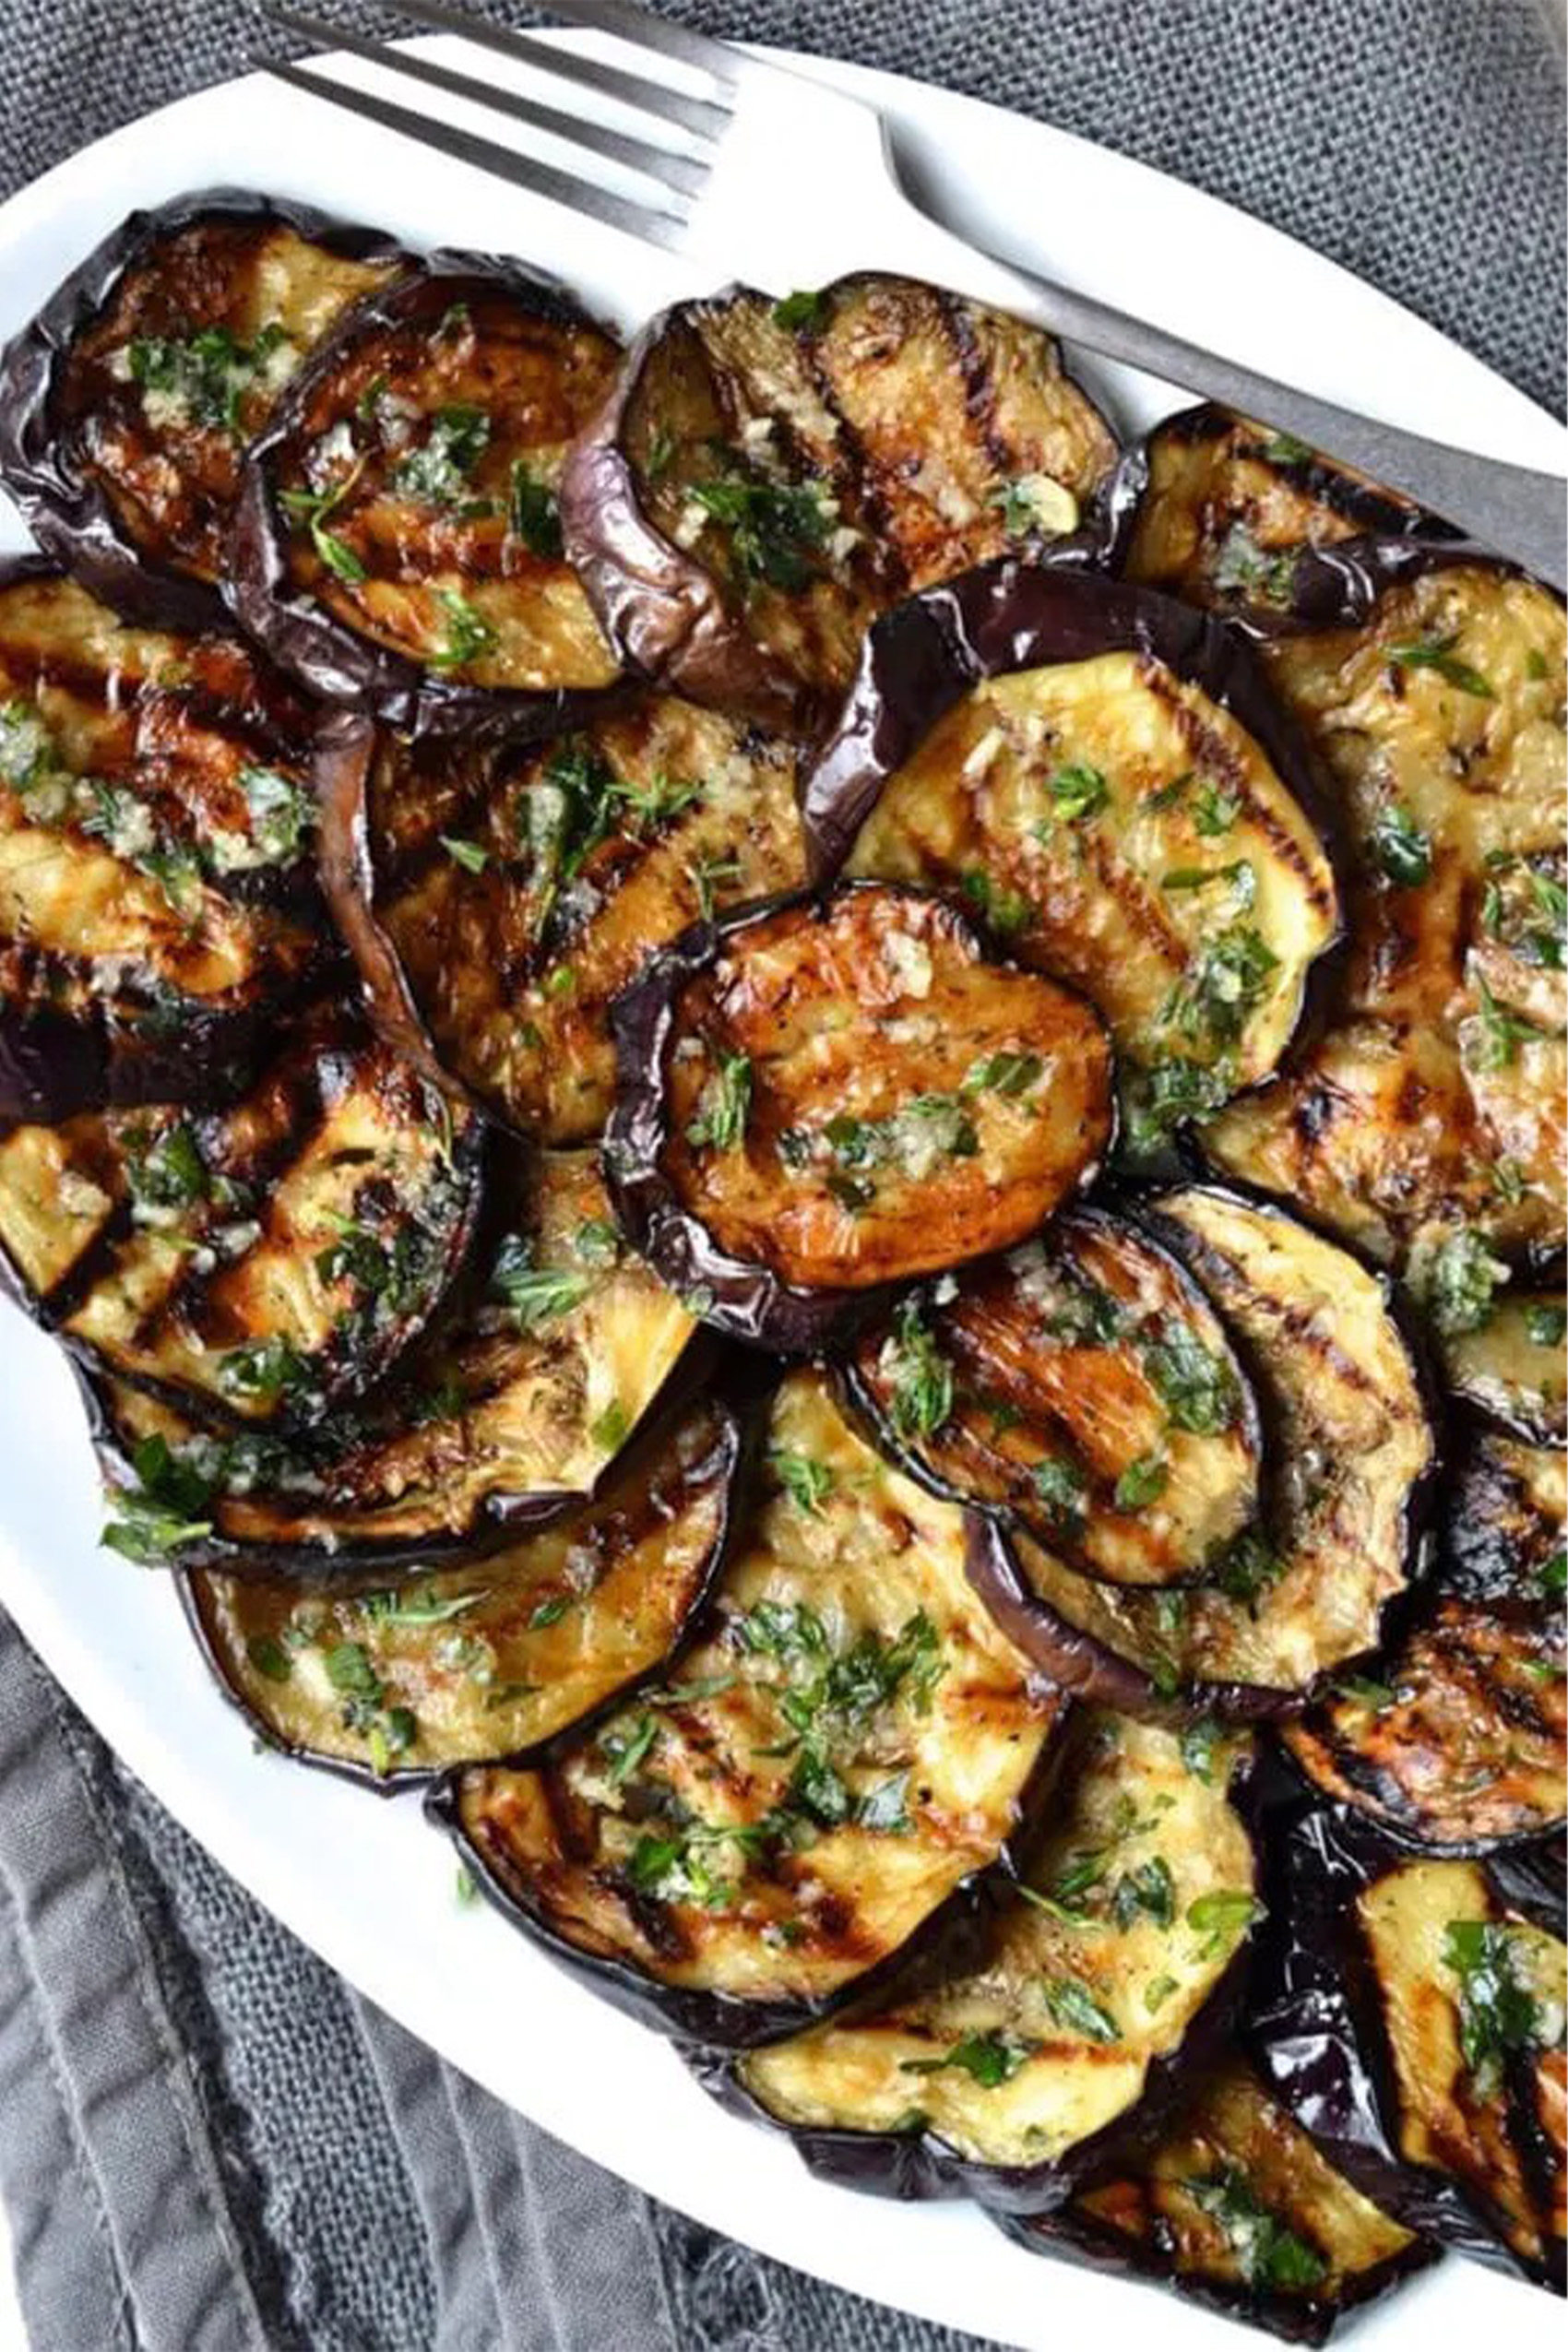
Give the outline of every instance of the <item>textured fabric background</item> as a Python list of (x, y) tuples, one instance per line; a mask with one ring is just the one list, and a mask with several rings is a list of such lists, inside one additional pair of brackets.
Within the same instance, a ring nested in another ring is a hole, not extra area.
[[(968, 2340), (896, 2318), (717, 2240), (588, 2166), (480, 2094), (341, 1985), (219, 1871), (109, 1756), (0, 1620), (0, 2172), (35, 2352), (963, 2352)], [(1562, 410), (1564, 98), (1552, 0), (688, 0), (685, 15), (706, 29), (856, 56), (1019, 106), (1178, 173), (1308, 239), (1453, 333), (1541, 401)], [(232, 0), (0, 0), (0, 196), (119, 122), (236, 69), (256, 28)]]

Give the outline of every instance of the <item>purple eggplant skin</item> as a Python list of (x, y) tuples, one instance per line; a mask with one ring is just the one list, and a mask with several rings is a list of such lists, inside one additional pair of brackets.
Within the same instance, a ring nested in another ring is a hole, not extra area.
[(359, 336), (398, 325), (428, 306), (440, 313), (475, 293), (506, 292), (538, 319), (565, 327), (594, 323), (557, 281), (518, 262), (485, 254), (442, 250), (424, 257), (348, 308), (322, 345), (293, 378), (268, 423), (248, 451), (223, 593), (233, 617), (276, 660), (322, 699), (373, 715), (406, 733), (495, 737), (519, 741), (563, 731), (602, 705), (603, 689), (498, 690), (443, 678), (337, 620), (312, 594), (289, 585), (289, 530), (268, 479), (269, 460), (295, 430), (316, 388)]
[[(190, 1580), (183, 1566), (174, 1574), (182, 1609), (194, 1642), (220, 1694), (257, 1740), (290, 1760), (386, 1798), (431, 1787), (441, 1768), (398, 1766), (380, 1776), (367, 1764), (282, 1744), (270, 1734), (226, 1678)], [(719, 1443), (725, 1458), (725, 1505), (721, 1527), (706, 1570), (702, 1590), (688, 1615), (688, 1624), (700, 1618), (723, 1573), (741, 1515), (737, 1504), (751, 1473), (757, 1444), (757, 1417), (720, 1398), (722, 1427)], [(687, 1390), (683, 1382), (681, 1394), (668, 1395), (614, 1467), (617, 1478), (628, 1473), (638, 1460), (649, 1457), (668, 1434)], [(604, 1700), (570, 1729), (575, 1737), (588, 1734), (595, 1724), (624, 1705), (640, 1689), (667, 1673), (667, 1663), (661, 1660)], [(434, 1563), (436, 1556), (427, 1545), (408, 1566), (418, 1572)], [(528, 1530), (515, 1523), (505, 1531), (510, 1538)], [(499, 1757), (496, 1763), (517, 1763), (521, 1757)], [(220, 1563), (232, 1574), (232, 1561)], [(560, 1515), (552, 1510), (541, 1524)]]
[[(1404, 2157), (1388, 2119), (1399, 2112), (1392, 2063), (1368, 1957), (1349, 1910), (1364, 1885), (1391, 1867), (1420, 1860), (1342, 1806), (1315, 1807), (1300, 1801), (1271, 1814), (1269, 1920), (1250, 2003), (1246, 2038), (1250, 2052), (1277, 2097), (1352, 2183), (1401, 2223), (1487, 2264), (1564, 2293), (1562, 2241), (1553, 2264), (1532, 2270), (1503, 2245), (1450, 2179)], [(1564, 1852), (1559, 1840), (1478, 1859), (1501, 1898), (1558, 1937), (1563, 1933)]]
[[(1019, 1829), (990, 1862), (959, 1883), (907, 1941), (838, 1991), (814, 1999), (758, 2002), (722, 1992), (659, 1985), (627, 1964), (586, 1954), (547, 1925), (528, 1904), (501, 1883), (481, 1850), (471, 1841), (459, 1818), (459, 1771), (444, 1774), (431, 1785), (423, 1803), (427, 1818), (450, 1835), (462, 1862), (492, 1905), (544, 1955), (618, 2009), (676, 2041), (740, 2052), (785, 2038), (876, 1992), (949, 1934), (961, 1935), (969, 1920), (985, 1916), (997, 1890), (1017, 1876), (1016, 1848), (1048, 1799), (1062, 1760), (1062, 1734), (1072, 1707), (1063, 1702), (1044, 1737), (1041, 1752), (1019, 1801)], [(545, 1764), (554, 1750), (580, 1738), (580, 1728), (515, 1763)], [(694, 1621), (687, 1640), (700, 1639), (704, 1623)], [(665, 1671), (678, 1665), (681, 1652), (675, 1653)]]
[[(791, 2141), (809, 2172), (834, 2184), (900, 2202), (946, 2201), (967, 2195), (994, 2214), (1033, 2215), (1058, 2210), (1084, 2185), (1113, 2149), (1126, 2144), (1130, 2133), (1154, 2135), (1177, 2107), (1192, 2075), (1218, 2061), (1231, 2046), (1251, 1976), (1254, 1935), (1247, 1932), (1180, 2046), (1150, 2064), (1144, 2092), (1135, 2108), (1107, 2124), (1057, 2159), (1030, 2166), (994, 2166), (967, 2158), (927, 2129), (896, 2133), (788, 2125), (773, 2115), (741, 2082), (732, 2056), (697, 2045), (681, 2051), (690, 2071), (725, 2110)], [(1028, 1850), (1049, 1828), (1049, 1806), (1032, 1800), (1023, 1837), (977, 1892), (977, 1900), (914, 1954), (906, 1955), (897, 1974), (928, 1981), (948, 1971), (980, 1966), (990, 1922), (1014, 1896), (1010, 1887), (1026, 1873)], [(1239, 1767), (1231, 1783), (1230, 1802), (1242, 1816), (1261, 1861), (1262, 1781), (1256, 1767)], [(892, 1990), (881, 1969), (854, 1991), (850, 2008), (876, 2007), (876, 1992)]]
[[(1213, 1715), (1229, 1723), (1263, 1723), (1300, 1715), (1336, 1679), (1355, 1670), (1354, 1660), (1340, 1660), (1298, 1692), (1227, 1680), (1190, 1684), (1175, 1694), (1160, 1690), (1145, 1670), (1063, 1617), (1030, 1586), (1003, 1523), (970, 1512), (967, 1565), (970, 1582), (1004, 1630), (1052, 1680), (1075, 1694), (1149, 1719), (1178, 1720)], [(1447, 1443), (1443, 1391), (1421, 1324), (1406, 1295), (1364, 1254), (1313, 1218), (1284, 1208), (1277, 1199), (1240, 1182), (1189, 1183), (1178, 1179), (1174, 1189), (1197, 1190), (1306, 1228), (1354, 1260), (1379, 1282), (1434, 1437), (1431, 1463), (1407, 1496), (1404, 1517), (1405, 1586), (1384, 1605), (1374, 1656), (1419, 1605), (1435, 1559), (1434, 1516)], [(1201, 1284), (1201, 1266), (1194, 1263), (1194, 1239), (1152, 1206), (1163, 1186), (1120, 1188), (1117, 1202)], [(1266, 1365), (1215, 1302), (1261, 1417), (1266, 1466), (1284, 1458), (1270, 1408)]]
[(616, 1059), (616, 1102), (606, 1129), (602, 1156), (603, 1175), (617, 1221), (627, 1237), (678, 1296), (702, 1296), (705, 1321), (744, 1345), (808, 1357), (843, 1342), (898, 1294), (898, 1286), (883, 1286), (861, 1292), (811, 1291), (782, 1282), (772, 1271), (725, 1253), (678, 1198), (660, 1164), (668, 1135), (665, 1071), (678, 1004), (685, 987), (714, 961), (722, 941), (737, 928), (802, 899), (765, 901), (732, 911), (720, 922), (699, 922), (659, 953), (612, 1006), (611, 1024)]
[(126, 273), (139, 267), (160, 241), (208, 218), (278, 224), (344, 258), (393, 265), (402, 250), (385, 232), (337, 220), (311, 208), (249, 190), (220, 187), (184, 195), (158, 208), (134, 211), (93, 249), (0, 354), (0, 481), (15, 499), (41, 547), (85, 587), (132, 621), (196, 631), (232, 625), (218, 588), (137, 547), (101, 487), (80, 466), (76, 437), (60, 417), (63, 379), (75, 340), (112, 299)]
[[(1051, 551), (1029, 560), (1008, 555), (915, 595), (872, 625), (845, 707), (803, 786), (802, 810), (812, 877), (820, 882), (839, 871), (883, 788), (938, 721), (979, 683), (989, 678), (1127, 649), (1158, 659), (1229, 712), (1249, 731), (1330, 850), (1336, 848), (1330, 802), (1302, 731), (1279, 705), (1246, 637), (1228, 623), (1151, 590), (1105, 577), (1084, 565), (1081, 551), (1070, 550), (1063, 561)], [(1335, 959), (1332, 946), (1313, 968), (1317, 973)]]

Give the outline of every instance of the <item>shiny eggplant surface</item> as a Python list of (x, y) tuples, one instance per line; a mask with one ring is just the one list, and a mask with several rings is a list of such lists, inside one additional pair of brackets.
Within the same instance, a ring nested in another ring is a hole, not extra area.
[(1216, 2052), (1223, 2044), (1259, 1904), (1252, 1834), (1240, 1805), (1250, 1764), (1246, 1734), (1212, 1746), (1194, 1771), (1172, 1732), (1099, 1711), (1075, 1720), (1040, 1836), (1015, 1889), (1004, 1892), (980, 1934), (963, 1938), (963, 1949), (923, 1958), (873, 2000), (734, 2063), (732, 2086), (756, 2111), (790, 2132), (813, 2170), (904, 2198), (968, 2190), (992, 2205), (1035, 2212), (1063, 2202), (1130, 2117), (1146, 2124), (1163, 2108), (1194, 2048)]
[[(1084, 1575), (1030, 1537), (980, 1521), (971, 1537), (970, 1574), (1002, 1625), (1063, 1686), (1139, 1712), (1170, 1706), (1248, 1716), (1289, 1713), (1329, 1674), (1374, 1650), (1386, 1616), (1420, 1568), (1420, 1525), (1436, 1446), (1417, 1368), (1384, 1283), (1349, 1255), (1280, 1211), (1196, 1185), (1156, 1196), (1146, 1213), (1151, 1230), (1186, 1264), (1229, 1331), (1256, 1391), (1269, 1459), (1278, 1467), (1264, 1515), (1211, 1566), (1206, 1584), (1154, 1594), (1115, 1587)], [(1194, 1361), (1190, 1394), (1200, 1408), (1211, 1376)]]
[(1565, 620), (1550, 592), (1495, 565), (1451, 551), (1357, 546), (1314, 555), (1320, 591), (1303, 601), (1299, 633), (1273, 639), (1263, 651), (1275, 687), (1311, 737), (1332, 785), (1348, 856), (1350, 948), (1320, 1036), (1266, 1089), (1231, 1106), (1201, 1132), (1205, 1150), (1223, 1169), (1281, 1194), (1381, 1257), (1402, 1264), (1432, 1237), (1539, 1253), (1563, 1247), (1568, 922), (1562, 813)]
[(740, 1423), (727, 1406), (702, 1393), (628, 1454), (599, 1500), (500, 1551), (388, 1588), (361, 1582), (303, 1594), (297, 1582), (194, 1571), (186, 1579), (186, 1602), (203, 1650), (224, 1689), (264, 1739), (291, 1754), (394, 1787), (424, 1780), (442, 1767), (505, 1757), (533, 1746), (589, 1716), (659, 1667), (704, 1597), (724, 1552), (742, 1449)]
[(1331, 1809), (1294, 1822), (1279, 1841), (1278, 1912), (1254, 2006), (1252, 2037), (1277, 2093), (1337, 2166), (1400, 2220), (1562, 2293), (1565, 2086), (1563, 1878), (1560, 1853), (1448, 1860), (1399, 1853), (1363, 1823)]
[(1195, 2085), (1158, 2139), (1107, 2163), (1068, 2205), (1041, 2215), (1007, 2220), (1008, 2234), (1033, 2251), (1065, 2254), (1099, 2270), (1155, 2279), (1181, 2295), (1295, 2343), (1322, 2344), (1345, 2315), (1390, 2290), (1435, 2259), (1437, 2251), (1361, 2194), (1272, 2097), (1245, 2061), (1232, 2058)]
[[(1533, 1443), (1559, 1445), (1568, 1443), (1568, 1372), (1563, 1355), (1568, 1315), (1561, 1277), (1548, 1287), (1510, 1289), (1467, 1303), (1464, 1312), (1448, 1319), (1460, 1326), (1439, 1334), (1439, 1349), (1444, 1383), (1450, 1393), (1491, 1421)], [(1488, 1256), (1484, 1274), (1494, 1278), (1498, 1269)]]
[(883, 1465), (843, 1418), (825, 1373), (802, 1369), (788, 1375), (771, 1405), (765, 1491), (726, 1564), (703, 1635), (671, 1664), (667, 1685), (518, 1768), (467, 1770), (447, 1785), (439, 1804), (481, 1886), (531, 1939), (651, 2024), (732, 2047), (788, 2033), (844, 1999), (967, 1901), (1009, 1847), (1067, 1707), (976, 1607), (963, 1574), (963, 1515)]
[(317, 1422), (372, 1389), (430, 1323), (463, 1265), (479, 1209), (479, 1125), (349, 1018), (315, 1015), (235, 1106), (206, 1115), (162, 1104), (16, 1128), (0, 1144), (0, 1255), (30, 1311), (95, 1365), (223, 1425), (300, 1427)]
[(1257, 1515), (1262, 1441), (1253, 1394), (1214, 1309), (1176, 1259), (1129, 1219), (1083, 1208), (1057, 1218), (1043, 1235), (956, 1277), (944, 1277), (858, 1338), (849, 1376), (854, 1399), (872, 1418), (881, 1446), (933, 1489), (1012, 1519), (1085, 1573), (1120, 1586), (1159, 1586), (1202, 1581), (1206, 1568)]
[(1337, 935), (1338, 904), (1334, 871), (1312, 818), (1315, 784), (1304, 742), (1272, 698), (1252, 649), (1234, 630), (1150, 592), (1063, 567), (1004, 559), (917, 598), (873, 629), (844, 717), (807, 780), (802, 807), (814, 869), (960, 893), (1016, 958), (1077, 984), (1100, 1008), (1117, 1046), (1134, 1140), (1155, 1140), (1194, 1110), (1212, 1109), (1272, 1071), (1296, 1032), (1313, 968)]
[(618, 363), (618, 346), (559, 289), (516, 264), (469, 255), (435, 255), (355, 306), (294, 383), (249, 455), (226, 576), (226, 594), (245, 628), (314, 692), (422, 733), (494, 727), (549, 733), (615, 680), (619, 667), (562, 552), (554, 486), (564, 447), (600, 400)]
[(660, 956), (614, 1009), (619, 1094), (606, 1140), (606, 1168), (623, 1227), (672, 1287), (703, 1296), (706, 1318), (739, 1337), (806, 1352), (873, 1304), (889, 1285), (1018, 1242), (1094, 1175), (1110, 1142), (1112, 1121), (1110, 1047), (1090, 1006), (1051, 980), (987, 956), (966, 917), (949, 903), (910, 890), (862, 885), (754, 911), (694, 931)]
[(1367, 1675), (1348, 1678), (1283, 1734), (1289, 1755), (1319, 1792), (1348, 1803), (1404, 1841), (1442, 1851), (1479, 1851), (1562, 1830), (1568, 1807), (1568, 1698), (1563, 1614), (1568, 1456), (1490, 1433), (1471, 1439), (1440, 1498), (1441, 1548), (1438, 1569), (1400, 1634)]
[(57, 1119), (115, 1102), (220, 1098), (233, 1091), (278, 1021), (323, 979), (335, 951), (315, 880), (310, 752), (313, 715), (290, 684), (232, 636), (186, 636), (126, 625), (94, 597), (34, 559), (0, 565), (0, 1129), (29, 1117)]
[(677, 306), (653, 321), (635, 345), (614, 392), (569, 457), (560, 492), (566, 544), (612, 640), (631, 665), (680, 692), (778, 724), (809, 725), (830, 710), (850, 680), (864, 627), (902, 595), (1000, 553), (1012, 542), (1073, 533), (1109, 475), (1116, 448), (1103, 419), (1061, 369), (1054, 343), (1027, 323), (914, 280), (863, 273), (778, 303), (746, 290)]
[(490, 1185), (489, 1215), (505, 1229), (486, 1244), (470, 1296), (398, 1366), (396, 1378), (357, 1414), (335, 1416), (319, 1431), (285, 1447), (211, 1442), (157, 1399), (112, 1383), (100, 1399), (116, 1477), (120, 1547), (250, 1574), (277, 1569), (315, 1582), (372, 1563), (411, 1570), (447, 1554), (469, 1557), (515, 1531), (555, 1519), (588, 1496), (681, 1366), (694, 1330), (692, 1315), (618, 1240), (590, 1154), (543, 1155), (528, 1176)]
[(1384, 538), (1448, 535), (1443, 527), (1406, 500), (1320, 456), (1299, 440), (1206, 403), (1166, 419), (1122, 463), (1113, 497), (1119, 512), (1120, 567), (1127, 577), (1199, 606), (1243, 613), (1256, 626), (1289, 625), (1299, 552), (1371, 534)]
[(402, 739), (366, 721), (336, 721), (324, 732), (318, 763), (323, 873), (339, 925), (357, 956), (371, 1014), (386, 1035), (449, 1073), (496, 1115), (556, 1145), (588, 1141), (603, 1129), (614, 1087), (608, 1006), (654, 951), (701, 920), (742, 902), (797, 888), (804, 879), (791, 745), (671, 696), (646, 695), (545, 744), (506, 751)]
[(20, 506), (41, 546), (90, 591), (137, 620), (200, 631), (226, 622), (217, 587), (239, 493), (243, 447), (268, 419), (286, 383), (347, 305), (386, 279), (402, 257), (384, 233), (337, 222), (306, 208), (254, 193), (220, 188), (133, 214), (79, 265), (0, 357), (0, 479)]

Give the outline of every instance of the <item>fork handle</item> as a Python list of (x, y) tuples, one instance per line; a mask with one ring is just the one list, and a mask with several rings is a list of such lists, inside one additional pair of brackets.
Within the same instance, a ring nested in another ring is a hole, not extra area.
[(1438, 442), (1304, 393), (1080, 293), (1036, 277), (1010, 263), (1006, 267), (1034, 292), (1040, 315), (1052, 331), (1103, 356), (1180, 384), (1301, 440), (1408, 495), (1497, 552), (1514, 559), (1560, 590), (1568, 583), (1568, 484), (1561, 478)]

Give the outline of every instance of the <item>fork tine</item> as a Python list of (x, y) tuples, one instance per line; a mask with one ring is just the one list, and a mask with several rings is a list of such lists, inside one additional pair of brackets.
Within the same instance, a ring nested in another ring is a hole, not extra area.
[(735, 89), (737, 56), (731, 48), (631, 0), (541, 0), (550, 14), (567, 22), (607, 32), (633, 45), (644, 47), (708, 74), (724, 90)]
[(477, 135), (289, 64), (267, 63), (265, 70), (281, 81), (523, 188), (668, 250), (679, 250), (684, 237), (682, 216), (638, 204)]
[(719, 102), (693, 96), (532, 35), (505, 28), (438, 0), (386, 0), (392, 13), (431, 30), (450, 32), (558, 77), (608, 96), (637, 111), (654, 114), (701, 137), (715, 141), (731, 120), (730, 110)]
[(468, 75), (377, 42), (359, 33), (272, 0), (262, 0), (261, 13), (279, 27), (323, 48), (340, 47), (372, 63), (426, 86), (482, 105), (623, 164), (677, 191), (692, 195), (703, 184), (710, 168), (707, 162), (558, 111)]

